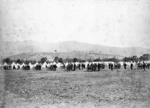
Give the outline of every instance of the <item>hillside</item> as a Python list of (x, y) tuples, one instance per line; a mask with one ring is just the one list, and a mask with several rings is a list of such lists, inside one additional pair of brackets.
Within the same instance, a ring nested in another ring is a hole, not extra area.
[(23, 53), (11, 56), (10, 57), (10, 58), (15, 60), (17, 59), (32, 60), (39, 60), (43, 57), (47, 57), (48, 60), (53, 60), (55, 56), (57, 56), (63, 58), (63, 59), (68, 58), (78, 58), (88, 60), (86, 59), (92, 58), (90, 59), (103, 58), (109, 58), (114, 57), (119, 58), (123, 58), (123, 56), (112, 55), (106, 54), (93, 53), (85, 52), (78, 51), (75, 51), (71, 52), (67, 52), (51, 53), (47, 52), (43, 53), (42, 52), (30, 53)]
[(43, 43), (32, 41), (27, 41), (19, 42), (21, 41), (14, 42), (6, 41), (8, 42), (3, 42), (1, 45), (1, 58), (8, 57), (8, 56), (17, 55), (16, 57), (19, 57), (19, 55), (25, 58), (25, 53), (27, 57), (27, 58), (31, 58), (27, 56), (31, 56), (33, 59), (34, 57), (36, 58), (44, 56), (49, 56), (49, 58), (52, 58), (54, 55), (54, 50), (57, 50), (57, 54), (61, 57), (84, 57), (82, 58), (90, 57), (94, 58), (96, 57), (119, 56), (117, 57), (126, 56), (130, 56), (135, 55), (139, 56), (146, 53), (150, 53), (150, 49), (146, 48), (141, 48), (131, 47), (127, 48), (111, 47), (97, 45), (85, 43), (78, 42), (72, 41), (68, 41), (57, 43)]

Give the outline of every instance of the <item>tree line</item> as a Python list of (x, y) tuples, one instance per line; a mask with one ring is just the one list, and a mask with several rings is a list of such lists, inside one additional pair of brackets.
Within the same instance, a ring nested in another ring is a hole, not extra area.
[[(114, 57), (110, 58), (100, 58), (92, 59), (88, 59), (84, 60), (86, 59), (76, 58), (64, 58), (64, 59), (60, 57), (55, 57), (53, 61), (57, 63), (60, 62), (60, 63), (69, 62), (83, 62), (88, 61), (90, 62), (95, 61), (93, 62), (108, 61), (117, 62), (121, 61), (126, 62), (131, 62), (131, 61), (135, 62), (142, 61), (146, 61), (150, 60), (150, 54), (143, 54), (142, 56), (138, 57), (137, 56), (125, 57), (123, 59), (119, 59)], [(13, 60), (8, 57), (9, 58), (4, 58), (2, 61), (2, 63), (6, 63), (8, 64), (13, 62), (21, 64), (24, 63), (28, 64), (26, 63), (33, 63), (33, 64), (37, 62), (40, 63), (49, 62), (51, 61), (48, 61), (47, 57), (43, 57), (39, 60), (38, 61), (34, 60), (25, 60), (21, 59)]]

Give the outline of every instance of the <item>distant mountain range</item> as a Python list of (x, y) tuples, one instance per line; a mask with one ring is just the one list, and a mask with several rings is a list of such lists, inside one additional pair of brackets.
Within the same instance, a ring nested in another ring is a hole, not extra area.
[(0, 52), (1, 58), (8, 57), (14, 57), (16, 58), (22, 55), (26, 55), (27, 59), (30, 54), (31, 59), (32, 57), (33, 59), (36, 55), (36, 57), (49, 56), (50, 58), (54, 56), (54, 51), (56, 51), (56, 53), (58, 56), (65, 57), (85, 57), (83, 58), (92, 57), (101, 57), (118, 57), (131, 56), (135, 55), (139, 56), (146, 53), (150, 53), (150, 48), (131, 47), (122, 48), (118, 47), (114, 47), (102, 46), (94, 44), (83, 43), (81, 42), (72, 41), (68, 41), (56, 43), (43, 43), (32, 41), (22, 41), (24, 42), (16, 41), (9, 42), (7, 41), (2, 41), (0, 47)]

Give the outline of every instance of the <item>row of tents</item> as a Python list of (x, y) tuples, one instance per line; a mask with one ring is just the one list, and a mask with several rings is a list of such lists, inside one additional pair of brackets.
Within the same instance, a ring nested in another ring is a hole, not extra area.
[(114, 65), (114, 67), (118, 65), (123, 66), (125, 64), (128, 66), (132, 65), (131, 64), (135, 67), (136, 67), (141, 64), (146, 63), (146, 64), (150, 64), (150, 61), (146, 61), (142, 62), (137, 62), (139, 63), (133, 62), (116, 62), (118, 63), (112, 62), (69, 62), (63, 63), (57, 62), (59, 63), (53, 62), (48, 62), (40, 63), (38, 62), (34, 63), (28, 62), (30, 63), (19, 63), (21, 64), (14, 62), (13, 62), (9, 64), (8, 65), (5, 61), (5, 63), (0, 65), (1, 68), (6, 70), (7, 69), (26, 69), (24, 70), (32, 69), (41, 70), (43, 68), (48, 68), (52, 70), (54, 69), (52, 68), (66, 68), (71, 64), (75, 65), (76, 66), (84, 65), (84, 66), (86, 69), (89, 65), (94, 64), (102, 64), (106, 66), (110, 66), (108, 65), (110, 64)]

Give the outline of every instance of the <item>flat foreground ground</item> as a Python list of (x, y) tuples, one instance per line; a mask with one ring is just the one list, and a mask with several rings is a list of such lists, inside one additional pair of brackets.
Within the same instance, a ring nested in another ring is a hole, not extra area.
[(49, 71), (21, 71), (23, 70), (0, 71), (0, 102), (2, 108), (150, 108), (150, 70), (142, 71), (144, 70), (125, 70), (116, 70), (112, 71), (108, 70), (103, 70), (99, 72), (89, 72), (83, 71), (67, 72), (60, 70), (55, 72)]

